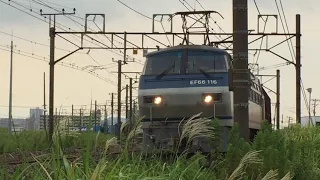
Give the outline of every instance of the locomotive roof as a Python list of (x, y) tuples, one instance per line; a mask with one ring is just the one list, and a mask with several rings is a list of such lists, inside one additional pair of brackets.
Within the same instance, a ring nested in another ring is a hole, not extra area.
[(189, 49), (200, 50), (205, 50), (213, 52), (223, 53), (227, 53), (228, 52), (222, 49), (216, 48), (211, 46), (203, 45), (177, 45), (179, 46), (175, 46), (161, 49), (158, 51), (154, 51), (147, 54), (147, 56), (155, 55), (156, 54), (166, 52), (177, 50)]

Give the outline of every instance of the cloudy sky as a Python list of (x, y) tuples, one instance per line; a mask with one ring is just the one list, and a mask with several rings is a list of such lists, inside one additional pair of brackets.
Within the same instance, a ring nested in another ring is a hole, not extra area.
[[(14, 37), (15, 52), (21, 52), (14, 55), (13, 90), (13, 117), (28, 117), (30, 107), (41, 107), (43, 103), (43, 73), (46, 72), (47, 90), (47, 104), (48, 102), (48, 79), (49, 67), (47, 63), (49, 52), (48, 20), (38, 14), (42, 8), (44, 13), (52, 13), (63, 8), (68, 12), (72, 12), (72, 8), (76, 8), (76, 16), (69, 16), (73, 20), (61, 16), (57, 17), (58, 26), (68, 30), (83, 31), (85, 13), (101, 13), (106, 15), (106, 31), (117, 32), (151, 32), (151, 20), (131, 10), (116, 0), (32, 0), (11, 0), (8, 6), (8, 0), (0, 0), (0, 102), (0, 117), (6, 117), (8, 113), (9, 67), (10, 53), (8, 52), (11, 38), (8, 34), (13, 33)], [(118, 55), (120, 51), (92, 50), (88, 55), (86, 50), (74, 54), (62, 61), (68, 65), (78, 66), (78, 70), (59, 65), (56, 66), (55, 85), (55, 104), (58, 109), (62, 105), (68, 112), (72, 103), (78, 108), (82, 105), (89, 105), (91, 98), (101, 104), (105, 104), (110, 98), (109, 93), (116, 92), (116, 74), (112, 73), (118, 69), (112, 59), (117, 60), (123, 58)], [(315, 45), (320, 39), (314, 34), (320, 30), (315, 20), (320, 14), (315, 8), (319, 6), (319, 2), (315, 0), (310, 0), (306, 3), (298, 0), (281, 0), (290, 32), (295, 32), (295, 14), (301, 14), (302, 30), (302, 80), (305, 88), (313, 87), (313, 98), (318, 98), (319, 87), (314, 83), (320, 62), (314, 57), (317, 51)], [(232, 32), (232, 1), (204, 0), (180, 0), (140, 0), (136, 1), (128, 0), (122, 0), (123, 3), (149, 17), (153, 14), (165, 14), (180, 11), (187, 11), (186, 6), (190, 9), (203, 10), (199, 3), (207, 10), (219, 11), (223, 16), (224, 20), (216, 15), (211, 16), (225, 32)], [(275, 74), (278, 64), (281, 72), (281, 113), (285, 117), (290, 116), (295, 117), (295, 69), (293, 65), (282, 65), (285, 61), (265, 52), (261, 52), (257, 62), (257, 57), (259, 53), (252, 51), (249, 56), (249, 63), (258, 62), (260, 67), (260, 74)], [(272, 0), (256, 0), (261, 14), (278, 14), (276, 2)], [(76, 49), (73, 45), (57, 36), (56, 41), (56, 59)], [(141, 71), (143, 62), (142, 51), (139, 51), (138, 55), (134, 55), (129, 50), (128, 55), (135, 58), (137, 62), (129, 64), (123, 67), (124, 71)], [(253, 0), (248, 0), (249, 6), (249, 29), (257, 29), (257, 11)], [(89, 65), (101, 65), (108, 68), (95, 71), (101, 79), (80, 69)], [(288, 44), (284, 44), (274, 49), (275, 52), (291, 60)], [(267, 23), (265, 32), (275, 32), (275, 21), (271, 17)], [(98, 30), (97, 26), (101, 27), (101, 18), (97, 17), (95, 21), (88, 24), (91, 29)], [(269, 47), (285, 39), (285, 37), (277, 38), (270, 37), (267, 42)], [(80, 38), (72, 35), (62, 35), (73, 42), (79, 43)], [(265, 84), (275, 91), (275, 79)], [(93, 36), (104, 43), (108, 43), (108, 39), (103, 36)], [(128, 37), (130, 41), (140, 44), (141, 40), (137, 37)], [(302, 97), (302, 109), (303, 115), (307, 115), (307, 109)], [(218, 32), (222, 31), (211, 20), (211, 27)], [(179, 17), (175, 26), (175, 31), (180, 31)], [(249, 46), (251, 48), (259, 48), (260, 41)], [(279, 21), (278, 32), (284, 32), (280, 21)], [(124, 46), (120, 38), (114, 45)], [(160, 42), (168, 43), (167, 38), (159, 38)], [(156, 23), (157, 31), (162, 31), (160, 24)], [(168, 29), (168, 23), (164, 20), (163, 25)], [(146, 46), (155, 46), (156, 44), (149, 42)], [(276, 97), (270, 92), (274, 103)], [(266, 48), (266, 39), (261, 46)], [(277, 2), (281, 11), (280, 1)], [(129, 81), (125, 80), (123, 87)], [(295, 40), (293, 39), (293, 45), (295, 48)], [(263, 27), (262, 20), (259, 25)], [(263, 82), (269, 79), (263, 78)]]

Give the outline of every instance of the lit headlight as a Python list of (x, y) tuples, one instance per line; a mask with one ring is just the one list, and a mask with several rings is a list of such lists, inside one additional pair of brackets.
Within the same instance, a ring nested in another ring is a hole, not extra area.
[(205, 93), (202, 95), (202, 99), (205, 104), (220, 103), (222, 102), (222, 94), (220, 93)]
[(214, 100), (213, 99), (212, 95), (206, 95), (204, 98), (204, 102), (206, 103), (210, 103)]
[(155, 103), (153, 104), (158, 104), (156, 105), (161, 104), (162, 100), (162, 98), (160, 96), (156, 96), (158, 97), (155, 97), (153, 102)]
[(144, 96), (143, 99), (145, 100), (143, 100), (145, 104), (153, 104), (158, 105), (162, 104), (162, 97), (160, 95), (156, 95), (154, 96)]

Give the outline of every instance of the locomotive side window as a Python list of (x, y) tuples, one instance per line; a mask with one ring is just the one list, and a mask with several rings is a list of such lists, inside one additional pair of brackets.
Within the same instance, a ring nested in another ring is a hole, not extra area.
[(146, 60), (147, 61), (146, 64), (144, 71), (144, 75), (158, 75), (160, 74), (168, 69), (170, 69), (170, 71), (166, 74), (178, 74), (180, 73), (181, 59), (181, 51), (176, 51), (172, 52), (167, 52), (156, 54), (157, 55), (148, 56)]
[(200, 69), (204, 71), (209, 73), (218, 72), (227, 72), (227, 64), (228, 59), (227, 55), (223, 54), (216, 53), (203, 51), (188, 51), (188, 61), (187, 63), (188, 65), (186, 73), (200, 73), (199, 70)]
[(251, 88), (250, 90), (250, 100), (253, 101), (253, 94), (254, 92)]
[(262, 95), (261, 95), (255, 91), (251, 89), (249, 91), (249, 100), (259, 105), (262, 105), (263, 102)]

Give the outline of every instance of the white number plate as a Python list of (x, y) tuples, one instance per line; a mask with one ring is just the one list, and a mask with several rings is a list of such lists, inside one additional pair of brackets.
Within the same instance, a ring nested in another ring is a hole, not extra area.
[(210, 84), (208, 85), (213, 84), (215, 84), (213, 85), (217, 84), (217, 80), (190, 80), (190, 85), (201, 85)]

